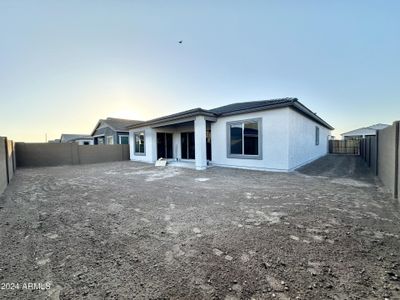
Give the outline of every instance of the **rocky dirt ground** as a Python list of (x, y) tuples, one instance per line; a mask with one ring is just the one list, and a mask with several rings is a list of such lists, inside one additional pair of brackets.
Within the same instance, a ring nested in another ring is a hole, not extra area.
[[(160, 168), (145, 164), (126, 162), (79, 166), (67, 166), (18, 170), (14, 179), (0, 199), (0, 299), (279, 299), (400, 299), (400, 262), (399, 257), (400, 213), (399, 206), (369, 172), (358, 158), (346, 156), (328, 156), (291, 174), (217, 168), (200, 171), (172, 167)], [(49, 289), (22, 289), (24, 283), (47, 283)], [(20, 289), (11, 289), (6, 283), (19, 283)]]

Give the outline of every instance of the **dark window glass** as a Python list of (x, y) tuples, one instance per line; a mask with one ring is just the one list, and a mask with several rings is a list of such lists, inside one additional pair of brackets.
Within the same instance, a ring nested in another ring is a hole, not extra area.
[(258, 123), (254, 122), (250, 122), (252, 123), (244, 123), (244, 154), (247, 155), (258, 155)]
[(173, 135), (171, 133), (167, 133), (165, 134), (166, 144), (166, 158), (173, 158)]
[(189, 158), (190, 159), (195, 159), (195, 137), (194, 132), (189, 132), (188, 135), (188, 139), (189, 145), (188, 143), (188, 148), (189, 154), (188, 152)]
[(230, 126), (230, 150), (231, 154), (243, 154), (242, 151), (242, 124), (233, 124), (231, 125)]
[(182, 159), (195, 159), (195, 139), (194, 132), (183, 132), (185, 133), (181, 133), (181, 155)]
[(121, 144), (128, 144), (129, 142), (129, 138), (126, 136), (121, 136), (120, 140)]
[(207, 160), (211, 161), (212, 160), (211, 145), (211, 130), (207, 130), (206, 133), (206, 139), (207, 143), (206, 148), (207, 146), (207, 152), (206, 157), (207, 155)]
[[(145, 144), (144, 146), (145, 141), (144, 136), (144, 132), (139, 132), (141, 133), (135, 133), (135, 153), (145, 153)], [(123, 138), (121, 138), (121, 143), (123, 142)]]
[(170, 133), (164, 133), (158, 132), (157, 135), (157, 159), (162, 158), (173, 158), (173, 151), (172, 134)]
[(165, 139), (165, 133), (163, 133), (157, 132), (157, 159), (162, 158), (166, 158), (166, 154)]
[(187, 133), (181, 133), (181, 155), (182, 159), (186, 159), (190, 158), (188, 156), (188, 137)]
[(319, 145), (319, 127), (316, 127), (315, 130), (315, 145)]

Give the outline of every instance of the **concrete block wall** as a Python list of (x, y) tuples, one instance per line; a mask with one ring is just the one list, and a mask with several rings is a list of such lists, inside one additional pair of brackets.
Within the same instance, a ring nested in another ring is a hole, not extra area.
[(52, 143), (16, 143), (16, 151), (17, 167), (33, 167), (48, 166), (69, 165), (78, 164), (77, 149), (75, 149), (79, 146), (75, 143), (58, 143), (60, 144)]
[(40, 143), (16, 143), (16, 165), (19, 167), (38, 167), (51, 166), (72, 165), (96, 163), (116, 161), (129, 160), (129, 145), (87, 145), (83, 146), (76, 143), (62, 143), (58, 144)]
[(371, 142), (370, 149), (371, 149), (370, 154), (369, 161), (369, 165), (373, 172), (373, 173), (377, 175), (378, 169), (377, 171), (378, 165), (378, 150), (377, 137), (375, 136), (370, 139), (370, 144)]
[(360, 155), (366, 163), (371, 169), (374, 174), (377, 175), (378, 173), (378, 151), (377, 136), (370, 136), (365, 138), (360, 141)]
[(129, 145), (123, 145), (117, 144), (119, 145), (106, 145), (84, 146), (78, 146), (78, 155), (80, 164), (86, 164), (102, 162), (120, 161), (125, 160), (129, 160)]
[(8, 184), (7, 178), (7, 174), (6, 155), (6, 151), (5, 146), (6, 140), (4, 137), (0, 137), (0, 194), (4, 191)]
[[(400, 149), (397, 149), (397, 198), (400, 198), (400, 163)], [(398, 130), (399, 135), (398, 133), (397, 144), (399, 148), (400, 146), (400, 122), (397, 122)]]
[(8, 170), (9, 182), (13, 178), (16, 167), (15, 164), (15, 159), (14, 161), (15, 155), (14, 147), (14, 142), (10, 140), (7, 140), (7, 145), (6, 143), (7, 151), (7, 156)]
[(15, 159), (14, 142), (9, 140), (5, 137), (0, 137), (0, 194), (3, 192), (13, 177), (16, 167)]
[(394, 122), (393, 125), (386, 128), (378, 131), (378, 176), (384, 185), (389, 188), (395, 198), (398, 198), (399, 184), (399, 122)]

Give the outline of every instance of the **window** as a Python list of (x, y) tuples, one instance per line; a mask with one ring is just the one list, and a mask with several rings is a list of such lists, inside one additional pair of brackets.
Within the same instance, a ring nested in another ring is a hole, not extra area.
[(315, 145), (319, 145), (320, 134), (319, 131), (319, 127), (316, 126), (315, 129)]
[(239, 154), (239, 155), (243, 154), (243, 124), (233, 124), (231, 125), (230, 126), (230, 154)]
[(106, 144), (114, 144), (113, 136), (107, 136), (106, 139)]
[(134, 140), (135, 142), (134, 151), (136, 155), (145, 155), (145, 133), (143, 132), (136, 132), (138, 133), (134, 133)]
[(123, 135), (119, 136), (119, 144), (129, 144), (129, 136), (125, 135), (121, 136)]
[(261, 151), (261, 119), (250, 119), (252, 120), (247, 120), (227, 123), (228, 151), (228, 157), (235, 158), (245, 158), (262, 159)]
[(258, 123), (256, 122), (252, 122), (250, 123), (244, 123), (244, 132), (243, 134), (244, 138), (244, 142), (243, 146), (244, 148), (244, 154), (247, 155), (258, 155)]
[(89, 145), (91, 144), (87, 141), (85, 141), (84, 140), (83, 145)]

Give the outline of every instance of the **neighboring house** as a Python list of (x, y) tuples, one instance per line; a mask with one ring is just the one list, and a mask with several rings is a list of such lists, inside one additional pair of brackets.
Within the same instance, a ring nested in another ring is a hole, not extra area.
[(60, 143), (60, 139), (55, 139), (53, 140), (49, 140), (48, 143)]
[(383, 129), (389, 126), (390, 125), (378, 123), (380, 124), (377, 124), (366, 127), (361, 128), (354, 130), (341, 134), (342, 138), (346, 140), (349, 139), (359, 139), (364, 138), (367, 136), (374, 136), (376, 135), (376, 131), (379, 130)]
[(127, 127), (129, 125), (133, 125), (138, 123), (142, 121), (114, 118), (108, 118), (106, 119), (100, 119), (96, 125), (91, 135), (94, 140), (94, 144), (129, 144), (129, 131)]
[[(93, 140), (92, 136), (88, 135), (78, 134), (62, 134), (60, 139), (59, 142), (60, 143), (77, 143), (80, 145), (93, 145)], [(54, 140), (55, 143), (58, 140)]]
[(281, 99), (236, 103), (209, 110), (198, 108), (166, 116), (129, 126), (130, 131), (130, 160), (153, 163), (161, 157), (168, 159), (171, 165), (191, 165), (199, 170), (204, 169), (209, 165), (276, 171), (291, 171), (326, 154), (328, 150), (328, 141), (332, 127), (318, 116), (303, 105), (294, 97)]

